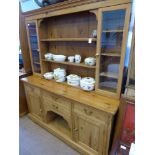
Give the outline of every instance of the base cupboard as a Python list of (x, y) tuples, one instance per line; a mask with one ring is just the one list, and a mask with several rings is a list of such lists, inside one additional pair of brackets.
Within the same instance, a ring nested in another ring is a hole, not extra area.
[[(83, 154), (102, 155), (108, 154), (108, 152), (110, 137), (112, 122), (115, 111), (116, 112), (119, 102), (118, 100), (111, 99), (98, 95), (93, 92), (86, 92), (82, 90), (63, 84), (55, 83), (54, 81), (50, 82), (41, 78), (37, 76), (31, 76), (23, 79), (25, 90), (29, 111), (29, 117), (40, 125), (45, 128), (50, 132), (58, 137), (63, 140), (78, 151)], [(95, 95), (96, 99), (92, 99)], [(99, 103), (102, 102), (102, 105)]]

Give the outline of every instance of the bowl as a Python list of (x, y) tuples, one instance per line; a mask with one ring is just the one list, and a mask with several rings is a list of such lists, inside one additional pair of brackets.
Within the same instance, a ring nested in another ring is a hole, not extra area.
[(87, 65), (94, 66), (96, 63), (96, 59), (93, 57), (87, 57), (89, 58), (85, 58), (84, 63)]
[(66, 56), (62, 55), (53, 55), (53, 60), (56, 61), (60, 62), (64, 62), (66, 58)]
[(53, 56), (53, 54), (51, 53), (46, 53), (44, 56), (46, 60), (52, 60)]
[(95, 79), (90, 77), (84, 77), (86, 78), (82, 78), (80, 81), (80, 85), (81, 89), (88, 91), (90, 91), (94, 90), (95, 86)]
[(44, 74), (43, 77), (48, 80), (51, 80), (54, 76), (53, 72), (48, 72)]

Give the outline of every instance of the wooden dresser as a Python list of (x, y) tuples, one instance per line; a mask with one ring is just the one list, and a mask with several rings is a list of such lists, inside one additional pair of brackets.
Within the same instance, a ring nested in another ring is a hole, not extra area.
[(21, 79), (24, 83), (25, 90), (28, 103), (28, 107), (30, 112), (29, 117), (40, 125), (45, 128), (50, 132), (58, 137), (83, 154), (104, 155), (108, 154), (108, 149), (110, 137), (112, 123), (114, 114), (116, 113), (119, 104), (119, 100), (114, 99), (105, 97), (97, 94), (93, 92), (86, 92), (81, 90), (77, 88), (72, 87), (65, 84), (60, 84), (53, 81), (48, 81), (40, 77), (34, 75)]
[[(108, 155), (110, 143), (110, 139), (114, 116), (118, 109), (121, 90), (124, 64), (124, 63), (130, 16), (131, 0), (118, 1), (112, 0), (101, 1), (93, 0), (76, 0), (72, 1), (67, 1), (24, 14), (27, 32), (33, 76), (28, 77), (23, 79), (29, 110), (29, 117), (34, 121), (55, 135), (74, 148), (82, 154), (93, 155)], [(48, 72), (52, 72), (55, 68), (62, 68), (66, 70), (67, 75), (71, 74), (75, 74), (81, 77), (89, 77), (94, 78), (95, 84), (94, 90), (87, 92), (78, 87), (69, 86), (66, 81), (62, 83), (58, 83), (53, 80), (44, 80), (43, 75)], [(81, 62), (79, 63), (64, 61), (45, 60), (45, 53), (51, 53), (55, 55), (75, 56), (77, 54), (81, 56)], [(85, 64), (84, 60), (89, 57), (93, 57), (96, 61), (96, 64), (92, 66)], [(97, 34), (94, 36), (94, 31)]]

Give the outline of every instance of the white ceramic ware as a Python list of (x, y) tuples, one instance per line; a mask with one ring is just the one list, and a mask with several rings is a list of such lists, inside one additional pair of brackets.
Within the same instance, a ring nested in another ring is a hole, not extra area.
[(43, 77), (48, 80), (51, 80), (54, 76), (53, 72), (48, 72), (44, 74)]
[(73, 56), (69, 56), (68, 59), (69, 62), (74, 62), (75, 57)]
[(81, 56), (78, 54), (76, 54), (75, 57), (75, 63), (80, 63), (81, 61)]
[(66, 80), (66, 76), (61, 76), (63, 77), (59, 77), (57, 80), (56, 78), (56, 82), (64, 82)]
[(90, 77), (84, 77), (86, 78), (82, 78), (80, 81), (80, 86), (83, 90), (90, 91), (94, 90), (95, 86), (95, 79)]
[(67, 83), (70, 85), (75, 86), (79, 86), (80, 84), (81, 77), (77, 75), (73, 74), (71, 74), (67, 76)]
[(64, 62), (66, 58), (66, 56), (62, 55), (53, 55), (53, 60), (56, 61), (60, 62)]
[(66, 78), (66, 70), (62, 68), (56, 68), (58, 69), (54, 69), (54, 78), (56, 81), (57, 82), (64, 82)]
[(89, 58), (85, 58), (84, 63), (87, 65), (94, 66), (96, 63), (96, 59), (93, 57), (87, 57)]
[(92, 37), (95, 38), (97, 37), (97, 30), (93, 30), (92, 33)]
[(66, 76), (66, 70), (63, 68), (58, 68), (54, 69), (54, 75)]
[(52, 60), (53, 56), (53, 54), (51, 53), (46, 53), (44, 56), (46, 60)]

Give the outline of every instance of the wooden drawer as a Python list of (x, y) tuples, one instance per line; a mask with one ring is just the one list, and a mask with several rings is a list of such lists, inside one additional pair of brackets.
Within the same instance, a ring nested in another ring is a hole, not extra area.
[(59, 112), (57, 113), (64, 115), (62, 116), (68, 115), (66, 116), (71, 116), (71, 102), (68, 100), (64, 98), (62, 98), (58, 96), (56, 96), (52, 94), (47, 92), (43, 92), (42, 94), (43, 104), (44, 105), (47, 107), (48, 106), (53, 110), (56, 112)]
[(33, 93), (37, 95), (40, 95), (40, 89), (36, 87), (28, 85), (24, 85), (26, 91), (29, 92)]
[(74, 106), (74, 112), (79, 113), (80, 113), (87, 116), (87, 117), (94, 118), (98, 120), (105, 121), (103, 122), (107, 121), (108, 117), (107, 113), (101, 111), (93, 108), (91, 107), (86, 106), (81, 104), (75, 103)]

